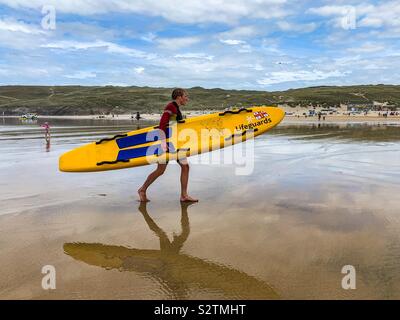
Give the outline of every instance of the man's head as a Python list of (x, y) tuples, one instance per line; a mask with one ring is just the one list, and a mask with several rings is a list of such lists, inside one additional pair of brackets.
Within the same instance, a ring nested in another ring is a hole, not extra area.
[(179, 106), (184, 105), (189, 101), (189, 98), (187, 93), (184, 89), (178, 88), (177, 88), (173, 90), (172, 94), (172, 98)]

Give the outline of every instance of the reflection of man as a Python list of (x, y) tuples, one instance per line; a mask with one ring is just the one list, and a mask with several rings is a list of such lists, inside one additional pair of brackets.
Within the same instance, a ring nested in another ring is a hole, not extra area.
[(156, 282), (161, 290), (156, 290), (155, 294), (165, 293), (172, 299), (188, 299), (190, 294), (200, 292), (205, 293), (218, 294), (229, 299), (274, 299), (278, 297), (274, 289), (264, 282), (239, 270), (199, 258), (180, 252), (190, 233), (190, 228), (188, 214), (188, 208), (193, 202), (181, 202), (181, 233), (173, 236), (172, 242), (168, 237), (165, 231), (161, 229), (149, 215), (146, 208), (147, 202), (142, 202), (139, 208), (148, 226), (157, 236), (160, 242), (160, 250), (127, 248), (127, 247), (97, 243), (64, 243), (64, 252), (77, 260), (109, 270), (113, 269), (121, 271), (133, 271)]
[(160, 250), (165, 252), (178, 254), (180, 251), (184, 243), (187, 239), (189, 235), (190, 231), (188, 212), (187, 208), (194, 202), (181, 202), (181, 225), (182, 231), (180, 235), (173, 234), (173, 239), (174, 240), (170, 241), (167, 235), (154, 221), (149, 215), (147, 211), (146, 202), (142, 202), (138, 209), (142, 214), (146, 222), (151, 230), (159, 237), (160, 243)]
[[(168, 149), (166, 140), (166, 136), (168, 124), (172, 121), (178, 121), (183, 119), (180, 109), (180, 106), (186, 105), (189, 100), (187, 93), (184, 89), (179, 88), (172, 91), (172, 97), (173, 101), (166, 106), (163, 114), (160, 120), (159, 128), (161, 131), (161, 146), (163, 151), (167, 153)], [(181, 167), (181, 175), (180, 179), (181, 185), (181, 192), (180, 201), (185, 202), (197, 202), (198, 200), (189, 196), (187, 191), (189, 174), (189, 165), (186, 159), (176, 160)], [(149, 201), (146, 195), (146, 192), (149, 186), (160, 176), (165, 172), (168, 163), (158, 163), (156, 170), (151, 173), (138, 191), (139, 197), (141, 202), (145, 202)]]

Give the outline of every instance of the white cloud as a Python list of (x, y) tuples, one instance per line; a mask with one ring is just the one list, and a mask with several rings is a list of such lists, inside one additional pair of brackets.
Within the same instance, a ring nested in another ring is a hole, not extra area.
[(143, 67), (136, 67), (135, 69), (134, 67), (134, 72), (137, 74), (142, 74), (145, 70), (145, 68)]
[(260, 71), (264, 70), (264, 67), (259, 63), (254, 64), (250, 63), (251, 64), (243, 64), (242, 67), (252, 69), (250, 70)]
[(255, 26), (249, 25), (245, 26), (240, 26), (224, 32), (219, 33), (217, 36), (220, 39), (239, 39), (251, 37), (258, 35), (261, 31), (260, 29)]
[[(26, 78), (30, 78), (37, 79), (44, 78), (50, 75), (52, 71), (57, 68), (53, 68), (45, 69), (44, 67), (24, 66), (10, 66), (12, 67), (0, 68), (0, 74), (1, 74), (8, 77), (13, 76), (20, 78), (22, 77)], [(7, 79), (2, 79), (3, 81)]]
[(379, 28), (383, 26), (394, 27), (400, 26), (400, 2), (396, 0), (397, 1), (383, 1), (376, 5), (368, 3), (362, 3), (354, 6), (346, 5), (333, 5), (311, 8), (307, 10), (307, 13), (314, 14), (326, 17), (334, 17), (335, 25), (340, 28), (340, 25), (338, 19), (345, 17), (352, 10), (354, 11), (357, 22), (356, 27), (366, 27)]
[(378, 52), (384, 50), (385, 50), (385, 46), (381, 44), (376, 44), (368, 42), (361, 45), (356, 46), (358, 47), (348, 48), (347, 51), (354, 53), (369, 53)]
[(295, 71), (279, 71), (268, 73), (267, 72), (266, 77), (257, 81), (261, 85), (268, 85), (281, 83), (285, 82), (308, 81), (313, 81), (327, 79), (333, 77), (343, 77), (350, 72), (341, 72), (337, 70), (331, 71), (326, 72), (321, 70), (314, 70), (312, 71), (307, 71), (303, 70)]
[(252, 52), (252, 48), (251, 45), (247, 44), (246, 41), (234, 39), (229, 39), (223, 40), (225, 39), (219, 39), (220, 42), (224, 44), (226, 44), (230, 46), (238, 46), (238, 47), (237, 51), (240, 53), (248, 53)]
[(93, 0), (0, 0), (0, 4), (4, 4), (14, 8), (27, 8), (39, 10), (45, 5), (52, 5), (56, 8), (57, 12), (84, 15), (104, 14), (113, 12), (136, 13), (151, 16), (161, 16), (167, 20), (179, 23), (199, 23), (210, 22), (225, 23), (229, 24), (242, 18), (251, 18), (268, 19), (285, 16), (289, 13), (285, 7), (287, 0), (250, 0), (246, 1), (238, 0), (225, 1), (205, 0), (201, 1), (193, 0), (182, 1), (174, 0), (161, 0), (157, 1), (149, 0), (132, 1), (128, 0), (98, 0), (94, 2)]
[(152, 43), (156, 38), (157, 37), (156, 34), (149, 32), (151, 33), (148, 33), (140, 37), (141, 40)]
[(85, 41), (95, 41), (99, 39), (100, 35), (102, 40), (105, 41), (108, 39), (114, 39), (114, 38), (125, 34), (128, 30), (123, 30), (106, 26), (102, 26), (98, 23), (90, 21), (79, 22), (75, 21), (57, 21), (56, 28), (54, 32), (54, 36), (58, 38), (62, 38), (66, 34), (73, 36), (74, 39), (85, 39)]
[(279, 28), (283, 31), (290, 31), (304, 33), (308, 33), (313, 31), (317, 28), (317, 24), (315, 23), (299, 24), (291, 23), (284, 21), (278, 21), (277, 24)]
[(238, 52), (243, 53), (249, 53), (253, 51), (252, 47), (250, 45), (246, 44), (242, 45), (238, 50)]
[(30, 24), (23, 21), (19, 20), (9, 17), (0, 18), (0, 47), (11, 49), (24, 50), (29, 50), (29, 52), (38, 47), (40, 44), (45, 42), (47, 38), (53, 35), (52, 31), (46, 31), (40, 28), (40, 24)]
[(159, 38), (156, 40), (159, 44), (160, 47), (166, 49), (170, 50), (174, 50), (190, 46), (197, 43), (201, 41), (202, 40), (198, 37), (177, 37), (173, 38)]
[(360, 20), (358, 25), (362, 27), (371, 27), (378, 28), (382, 26), (393, 27), (400, 27), (400, 1), (390, 1), (388, 2), (383, 2), (376, 6), (372, 6), (374, 8), (365, 13), (365, 17)]
[(364, 17), (358, 24), (359, 26), (366, 27), (373, 27), (378, 28), (382, 26), (383, 24), (383, 23), (382, 19), (378, 18), (368, 17)]
[(354, 10), (357, 16), (361, 16), (374, 11), (375, 7), (368, 3), (366, 3), (355, 5), (328, 5), (326, 6), (309, 8), (305, 13), (314, 14), (327, 17), (332, 16), (341, 16), (345, 15)]
[(348, 56), (337, 58), (335, 58), (334, 61), (335, 65), (340, 66), (350, 66), (354, 64), (355, 63), (359, 62), (361, 60), (361, 56), (359, 55), (355, 55), (357, 56), (350, 55), (352, 56)]
[(36, 25), (28, 24), (22, 21), (19, 21), (13, 18), (7, 17), (3, 19), (0, 19), (0, 30), (3, 31), (15, 32), (19, 33), (30, 34), (45, 34), (46, 32), (42, 29), (41, 29)]
[(76, 79), (80, 79), (95, 78), (97, 76), (96, 73), (88, 71), (80, 71), (70, 75), (65, 75), (66, 78)]
[(239, 45), (244, 44), (247, 42), (240, 40), (232, 39), (228, 39), (226, 40), (220, 39), (220, 42), (228, 45)]
[[(303, 2), (297, 6), (285, 1), (247, 1), (207, 0), (203, 2), (189, 0), (184, 2), (160, 0), (156, 3), (145, 0), (71, 0), (47, 1), (0, 0), (15, 8), (34, 8), (37, 12), (22, 11), (18, 13), (25, 21), (0, 17), (0, 44), (5, 55), (6, 67), (0, 69), (0, 75), (11, 83), (36, 81), (32, 74), (37, 74), (37, 82), (94, 84), (110, 83), (161, 86), (192, 86), (259, 89), (266, 85), (273, 89), (278, 89), (311, 84), (346, 84), (353, 82), (365, 83), (373, 79), (381, 81), (384, 77), (398, 82), (399, 77), (394, 71), (398, 65), (400, 29), (398, 7), (399, 1), (382, 1), (374, 5), (369, 4), (370, 0), (338, 0), (334, 5), (308, 9), (307, 13), (321, 16), (313, 17), (315, 22), (304, 16), (305, 6), (315, 2)], [(322, 28), (316, 32), (312, 32), (325, 21), (331, 26), (338, 26), (346, 9), (345, 4), (355, 4), (357, 15), (357, 30), (353, 32), (347, 30)], [(40, 6), (40, 4), (55, 4), (58, 19), (56, 31), (40, 30)], [(111, 26), (108, 20), (96, 15), (86, 18), (81, 16), (95, 14), (107, 14), (115, 11), (114, 18), (141, 15), (139, 23), (126, 24), (125, 18)], [(36, 25), (27, 22), (25, 15), (38, 20)], [(196, 30), (194, 36), (178, 36)], [(312, 33), (305, 36), (300, 34), (294, 40), (293, 33)], [(63, 13), (76, 13), (82, 17), (72, 17)], [(27, 76), (22, 72), (29, 67), (33, 68)], [(51, 70), (54, 66), (63, 67), (63, 71)], [(4, 48), (20, 49), (20, 52), (3, 50)], [(19, 66), (18, 73), (11, 71), (15, 66)], [(196, 25), (195, 29), (188, 27), (186, 23)], [(99, 59), (106, 59), (106, 64), (99, 63)], [(287, 17), (288, 9), (293, 7), (291, 14)], [(178, 27), (175, 22), (186, 24)], [(325, 0), (316, 3), (330, 3)], [(48, 67), (49, 73), (43, 71)], [(144, 16), (157, 17), (150, 19)]]
[(183, 54), (177, 54), (173, 57), (180, 59), (200, 59), (209, 60), (213, 60), (214, 56), (205, 54), (206, 53), (187, 53)]
[(117, 53), (139, 58), (150, 59), (155, 58), (155, 54), (149, 54), (139, 50), (118, 45), (114, 43), (103, 41), (97, 40), (99, 41), (90, 42), (68, 41), (60, 41), (41, 45), (42, 48), (47, 48), (65, 50), (79, 50), (100, 49), (104, 49), (110, 53)]
[(313, 8), (308, 9), (307, 12), (308, 13), (314, 14), (327, 17), (328, 16), (333, 16), (342, 15), (346, 13), (349, 8), (349, 6), (341, 6), (335, 5), (331, 5), (329, 6), (325, 6)]
[(262, 41), (260, 49), (270, 54), (282, 55), (284, 54), (280, 48), (279, 50), (279, 44), (280, 44), (279, 40), (271, 38), (263, 38)]

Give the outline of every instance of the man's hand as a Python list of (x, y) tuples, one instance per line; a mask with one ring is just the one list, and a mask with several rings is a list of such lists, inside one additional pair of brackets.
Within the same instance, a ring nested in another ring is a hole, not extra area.
[(168, 151), (168, 147), (166, 141), (167, 140), (162, 140), (161, 143), (161, 147), (163, 151), (163, 152), (167, 152)]

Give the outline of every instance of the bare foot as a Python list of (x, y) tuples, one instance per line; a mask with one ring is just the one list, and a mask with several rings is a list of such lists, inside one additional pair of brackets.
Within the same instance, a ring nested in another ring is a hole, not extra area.
[(200, 200), (196, 199), (195, 199), (187, 195), (188, 196), (182, 197), (184, 196), (181, 196), (180, 201), (183, 202), (197, 202)]
[(138, 201), (143, 202), (148, 202), (151, 201), (147, 198), (146, 193), (144, 190), (140, 189), (139, 188), (138, 193), (140, 200)]

